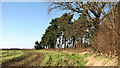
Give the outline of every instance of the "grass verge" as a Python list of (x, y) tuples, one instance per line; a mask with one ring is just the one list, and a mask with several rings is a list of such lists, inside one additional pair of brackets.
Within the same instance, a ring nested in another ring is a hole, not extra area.
[(84, 58), (88, 57), (88, 55), (84, 55), (82, 56), (75, 54), (71, 54), (71, 55), (67, 53), (63, 52), (50, 51), (46, 51), (38, 50), (40, 51), (36, 51), (34, 52), (39, 52), (47, 54), (44, 56), (43, 62), (39, 65), (42, 66), (83, 66), (88, 62), (83, 60), (86, 59)]

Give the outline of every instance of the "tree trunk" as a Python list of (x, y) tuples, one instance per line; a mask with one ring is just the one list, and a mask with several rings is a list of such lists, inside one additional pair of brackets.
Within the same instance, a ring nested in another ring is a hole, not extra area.
[(64, 38), (64, 50), (66, 47), (66, 38)]
[(80, 49), (81, 46), (82, 41), (81, 43), (81, 37), (79, 41), (78, 44), (79, 42), (78, 46)]
[(49, 44), (49, 50), (50, 48), (50, 42)]
[(83, 47), (85, 47), (86, 37), (85, 39), (86, 35), (85, 33), (84, 37), (83, 42), (84, 40), (84, 44)]
[(83, 47), (83, 43), (82, 45), (83, 42), (81, 37), (81, 47)]
[(59, 48), (60, 48), (61, 36), (59, 36)]
[(73, 50), (75, 47), (75, 37), (73, 37)]
[(54, 49), (56, 49), (56, 41), (54, 44)]
[(76, 47), (75, 41), (74, 40), (74, 45), (73, 49), (77, 48)]

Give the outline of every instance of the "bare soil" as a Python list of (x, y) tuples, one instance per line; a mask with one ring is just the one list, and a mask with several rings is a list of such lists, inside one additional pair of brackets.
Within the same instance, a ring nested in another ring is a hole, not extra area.
[(89, 62), (85, 65), (88, 66), (117, 66), (118, 64), (118, 60), (116, 59), (115, 58), (110, 60), (111, 61), (106, 61), (105, 59), (101, 58), (96, 58), (93, 56), (87, 58), (84, 60)]
[[(27, 50), (20, 50), (22, 51), (27, 54), (25, 55), (27, 56), (22, 57), (18, 60), (13, 60), (6, 63), (3, 63), (2, 66), (39, 66), (44, 58), (45, 53), (35, 52), (34, 52)], [(117, 63), (117, 59), (111, 59), (109, 62), (104, 60), (105, 59), (101, 60), (103, 59), (97, 59), (93, 56), (90, 56), (84, 60), (89, 62), (84, 66), (117, 66), (118, 62)], [(72, 48), (68, 48), (64, 49), (63, 48), (51, 49), (42, 49), (40, 50), (51, 51), (59, 51), (57, 52), (62, 51), (70, 54), (75, 53), (81, 55), (81, 53), (86, 52), (91, 52), (92, 50), (93, 49), (89, 47), (87, 48), (77, 48), (73, 50)], [(34, 55), (39, 55), (37, 57), (31, 60), (28, 60)], [(57, 66), (59, 64), (58, 62)]]

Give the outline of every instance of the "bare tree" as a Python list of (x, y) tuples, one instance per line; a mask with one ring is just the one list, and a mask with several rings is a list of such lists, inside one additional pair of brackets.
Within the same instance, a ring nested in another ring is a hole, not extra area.
[(80, 1), (74, 2), (60, 2), (60, 0), (57, 0), (57, 2), (53, 2), (51, 3), (49, 8), (48, 13), (53, 10), (59, 10), (57, 9), (64, 10), (69, 10), (73, 13), (75, 13), (82, 14), (80, 13), (87, 15), (88, 19), (91, 23), (91, 26), (94, 26), (96, 30), (97, 29), (99, 28), (99, 26), (100, 22), (104, 20), (103, 19), (107, 16), (112, 13), (111, 9), (112, 9), (111, 5), (116, 5), (116, 2), (112, 3), (100, 2), (78, 2)]

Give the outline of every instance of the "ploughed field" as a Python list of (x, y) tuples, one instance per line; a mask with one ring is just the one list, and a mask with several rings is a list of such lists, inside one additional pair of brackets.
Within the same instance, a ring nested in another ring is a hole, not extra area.
[(0, 64), (2, 64), (4, 66), (86, 66), (84, 65), (88, 62), (86, 61), (83, 60), (88, 57), (88, 55), (84, 55), (72, 54), (66, 53), (62, 51), (61, 52), (59, 51), (53, 51), (37, 50), (2, 50), (0, 56), (2, 57), (1, 61), (2, 61)]

